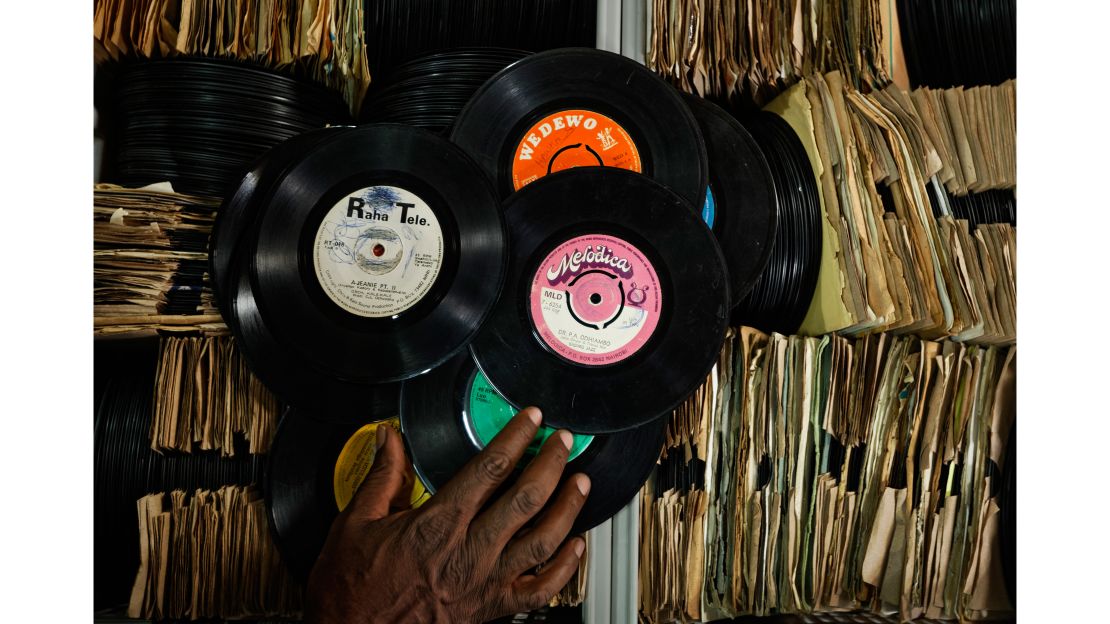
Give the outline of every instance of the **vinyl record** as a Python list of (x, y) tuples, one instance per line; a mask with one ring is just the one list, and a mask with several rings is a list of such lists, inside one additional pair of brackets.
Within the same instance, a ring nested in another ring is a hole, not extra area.
[(709, 170), (709, 183), (701, 216), (715, 234), (726, 260), (733, 306), (742, 300), (750, 291), (769, 261), (777, 229), (778, 209), (774, 183), (770, 169), (760, 147), (750, 133), (733, 116), (714, 104), (694, 95), (682, 94), (699, 125), (706, 144)]
[(766, 266), (747, 296), (733, 310), (733, 324), (752, 326), (766, 332), (776, 332), (789, 335), (797, 332), (807, 313), (816, 287), (822, 249), (820, 197), (810, 161), (803, 145), (791, 126), (775, 113), (762, 112), (746, 120), (745, 124), (763, 151), (772, 174), (779, 212), (778, 223), (770, 257)]
[[(379, 426), (392, 426), (399, 430), (398, 420), (379, 422), (368, 421), (344, 425), (326, 424), (302, 411), (291, 409), (284, 415), (276, 433), (269, 457), (266, 480), (266, 498), (271, 527), (283, 560), (294, 574), (306, 580), (323, 545), (334, 518), (348, 504), (372, 465), (375, 451), (376, 431)], [(422, 504), (429, 496), (420, 480), (416, 478), (410, 498), (413, 507)]]
[(714, 237), (688, 203), (677, 194), (649, 178), (623, 170), (591, 167), (558, 173), (529, 185), (504, 202), (505, 217), (513, 241), (504, 291), (489, 321), (471, 345), (477, 364), (495, 388), (512, 404), (540, 406), (549, 425), (587, 434), (610, 433), (639, 427), (665, 415), (701, 383), (717, 358), (724, 337), (730, 301), (724, 259)]
[(705, 147), (697, 123), (675, 89), (645, 67), (627, 58), (595, 49), (569, 48), (535, 54), (518, 61), (490, 79), (474, 96), (459, 115), (451, 134), (451, 139), (469, 152), (492, 178), (503, 197), (541, 177), (568, 168), (597, 165), (640, 172), (668, 186), (694, 206), (703, 205), (707, 179)]
[[(444, 486), (464, 464), (487, 444), (518, 410), (497, 394), (478, 370), (470, 356), (464, 353), (429, 373), (403, 383), (401, 423), (416, 472), (429, 491), (434, 493)], [(584, 532), (598, 525), (615, 514), (635, 496), (655, 465), (663, 444), (666, 419), (660, 419), (643, 426), (615, 434), (594, 436), (576, 435), (563, 479), (580, 472), (591, 477), (591, 491), (572, 529), (571, 534)], [(534, 456), (542, 443), (556, 429), (544, 426), (527, 452), (526, 459)]]
[(373, 125), (341, 130), (342, 134), (310, 150), (280, 178), (258, 223), (253, 249), (247, 249), (231, 305), (242, 349), (256, 375), (277, 394), (295, 406), (355, 414), (364, 410), (364, 394), (380, 384), (406, 379), (432, 368), (466, 347), (493, 306), (503, 282), (506, 242), (501, 213), (487, 178), (459, 148), (424, 130), (396, 125)]
[(273, 147), (256, 160), (230, 196), (226, 198), (217, 212), (211, 235), (209, 249), (209, 270), (216, 299), (221, 309), (227, 309), (229, 304), (227, 296), (230, 291), (229, 277), (234, 255), (243, 233), (251, 229), (251, 224), (266, 203), (273, 185), (303, 153), (327, 138), (338, 136), (338, 126), (308, 131), (293, 137)]

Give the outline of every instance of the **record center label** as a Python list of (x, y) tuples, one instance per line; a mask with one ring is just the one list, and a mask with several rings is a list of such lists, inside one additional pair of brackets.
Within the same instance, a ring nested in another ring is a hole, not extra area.
[(706, 186), (706, 196), (701, 215), (703, 220), (709, 228), (713, 228), (715, 220), (716, 209), (716, 205), (711, 186)]
[[(341, 512), (347, 507), (371, 468), (376, 454), (377, 430), (379, 426), (389, 426), (399, 433), (400, 425), (397, 417), (386, 421), (370, 423), (357, 430), (346, 442), (336, 461), (333, 479), (333, 488), (337, 507)], [(420, 479), (416, 477), (410, 497), (410, 503), (413, 508), (417, 508), (430, 498), (430, 494), (424, 487)]]
[[(467, 410), (464, 416), (468, 433), (473, 434), (479, 446), (483, 448), (498, 434), (519, 411), (504, 399), (490, 384), (487, 379), (480, 371), (476, 371), (469, 384), (467, 395)], [(544, 443), (556, 430), (542, 425), (525, 452), (528, 456), (537, 454)], [(593, 436), (574, 434), (568, 461), (575, 459), (586, 449), (593, 440)]]
[(402, 188), (391, 186), (375, 186), (361, 189), (344, 197), (330, 209), (319, 226), (314, 243), (314, 265), (316, 276), (325, 294), (342, 309), (359, 316), (373, 318), (390, 317), (404, 312), (420, 301), (429, 291), (442, 267), (444, 251), (444, 236), (436, 215), (420, 197)]
[(609, 117), (589, 110), (570, 109), (545, 116), (528, 129), (520, 139), (514, 154), (512, 169), (514, 189), (518, 189), (550, 173), (581, 166), (604, 166), (625, 169), (640, 173), (642, 168), (641, 158), (634, 142), (622, 126)]
[(635, 353), (650, 339), (660, 320), (662, 295), (658, 275), (649, 261), (636, 247), (615, 236), (596, 234), (575, 237), (557, 246), (544, 258), (533, 277), (529, 295), (529, 310), (537, 335), (555, 353), (572, 362), (587, 366), (604, 366), (621, 362)]

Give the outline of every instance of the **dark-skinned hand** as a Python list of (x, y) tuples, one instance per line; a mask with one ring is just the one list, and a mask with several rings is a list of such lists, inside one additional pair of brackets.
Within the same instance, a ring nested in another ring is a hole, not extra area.
[(568, 478), (550, 505), (544, 508), (559, 484), (572, 441), (571, 433), (562, 430), (551, 435), (517, 481), (487, 507), (486, 503), (512, 473), (540, 426), (541, 414), (537, 408), (525, 408), (441, 490), (419, 509), (397, 509), (406, 505), (412, 485), (411, 469), (400, 436), (388, 427), (378, 428), (378, 448), (373, 466), (348, 507), (336, 519), (307, 584), (306, 621), (321, 624), (346, 623), (476, 623), (541, 607), (566, 584), (577, 568), (585, 545), (581, 537), (566, 538), (590, 488), (588, 476), (579, 473)]

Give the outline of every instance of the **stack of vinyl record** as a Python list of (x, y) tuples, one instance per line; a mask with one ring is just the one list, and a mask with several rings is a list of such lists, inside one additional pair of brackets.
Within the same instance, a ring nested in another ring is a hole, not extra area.
[(899, 23), (908, 74), (912, 85), (939, 88), (997, 85), (1016, 77), (1016, 0), (900, 0), (897, 4)]
[(114, 95), (115, 144), (108, 147), (113, 149), (117, 183), (133, 186), (169, 180), (179, 192), (222, 198), (253, 160), (271, 147), (296, 134), (330, 124), (350, 123), (350, 116), (340, 95), (310, 82), (231, 60), (180, 57), (170, 59), (136, 62), (120, 75)]
[(760, 113), (746, 122), (766, 157), (773, 178), (778, 206), (778, 227), (768, 263), (747, 298), (740, 303), (734, 315), (735, 323), (789, 335), (798, 331), (810, 305), (820, 268), (821, 242), (821, 207), (813, 171), (802, 143), (788, 124), (774, 113)]
[(574, 46), (594, 46), (596, 37), (596, 0), (533, 0), (529, 2), (514, 0), (471, 0), (465, 3), (454, 0), (382, 0), (367, 4), (365, 10), (365, 31), (367, 35), (367, 56), (371, 73), (376, 77), (409, 60), (426, 53), (463, 47), (486, 46), (537, 51)]
[(420, 127), (439, 133), (449, 128), (471, 97), (489, 78), (509, 65), (527, 55), (526, 51), (500, 48), (460, 48), (426, 54), (398, 66), (379, 82), (365, 100), (360, 118), (364, 122), (395, 122)]
[(948, 195), (948, 201), (952, 214), (958, 219), (966, 219), (972, 231), (982, 224), (995, 223), (1006, 223), (1016, 227), (1016, 198), (1013, 190), (995, 190), (969, 194), (964, 196)]

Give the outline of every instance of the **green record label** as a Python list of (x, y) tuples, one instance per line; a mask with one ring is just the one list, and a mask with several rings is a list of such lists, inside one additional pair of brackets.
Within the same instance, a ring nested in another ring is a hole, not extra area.
[[(482, 373), (478, 370), (470, 383), (467, 418), (478, 441), (483, 448), (492, 440), (518, 411), (496, 392)], [(527, 455), (535, 455), (549, 436), (557, 430), (545, 426), (541, 426), (532, 442), (526, 450)], [(586, 449), (593, 440), (593, 436), (575, 434), (568, 461), (575, 459)]]

